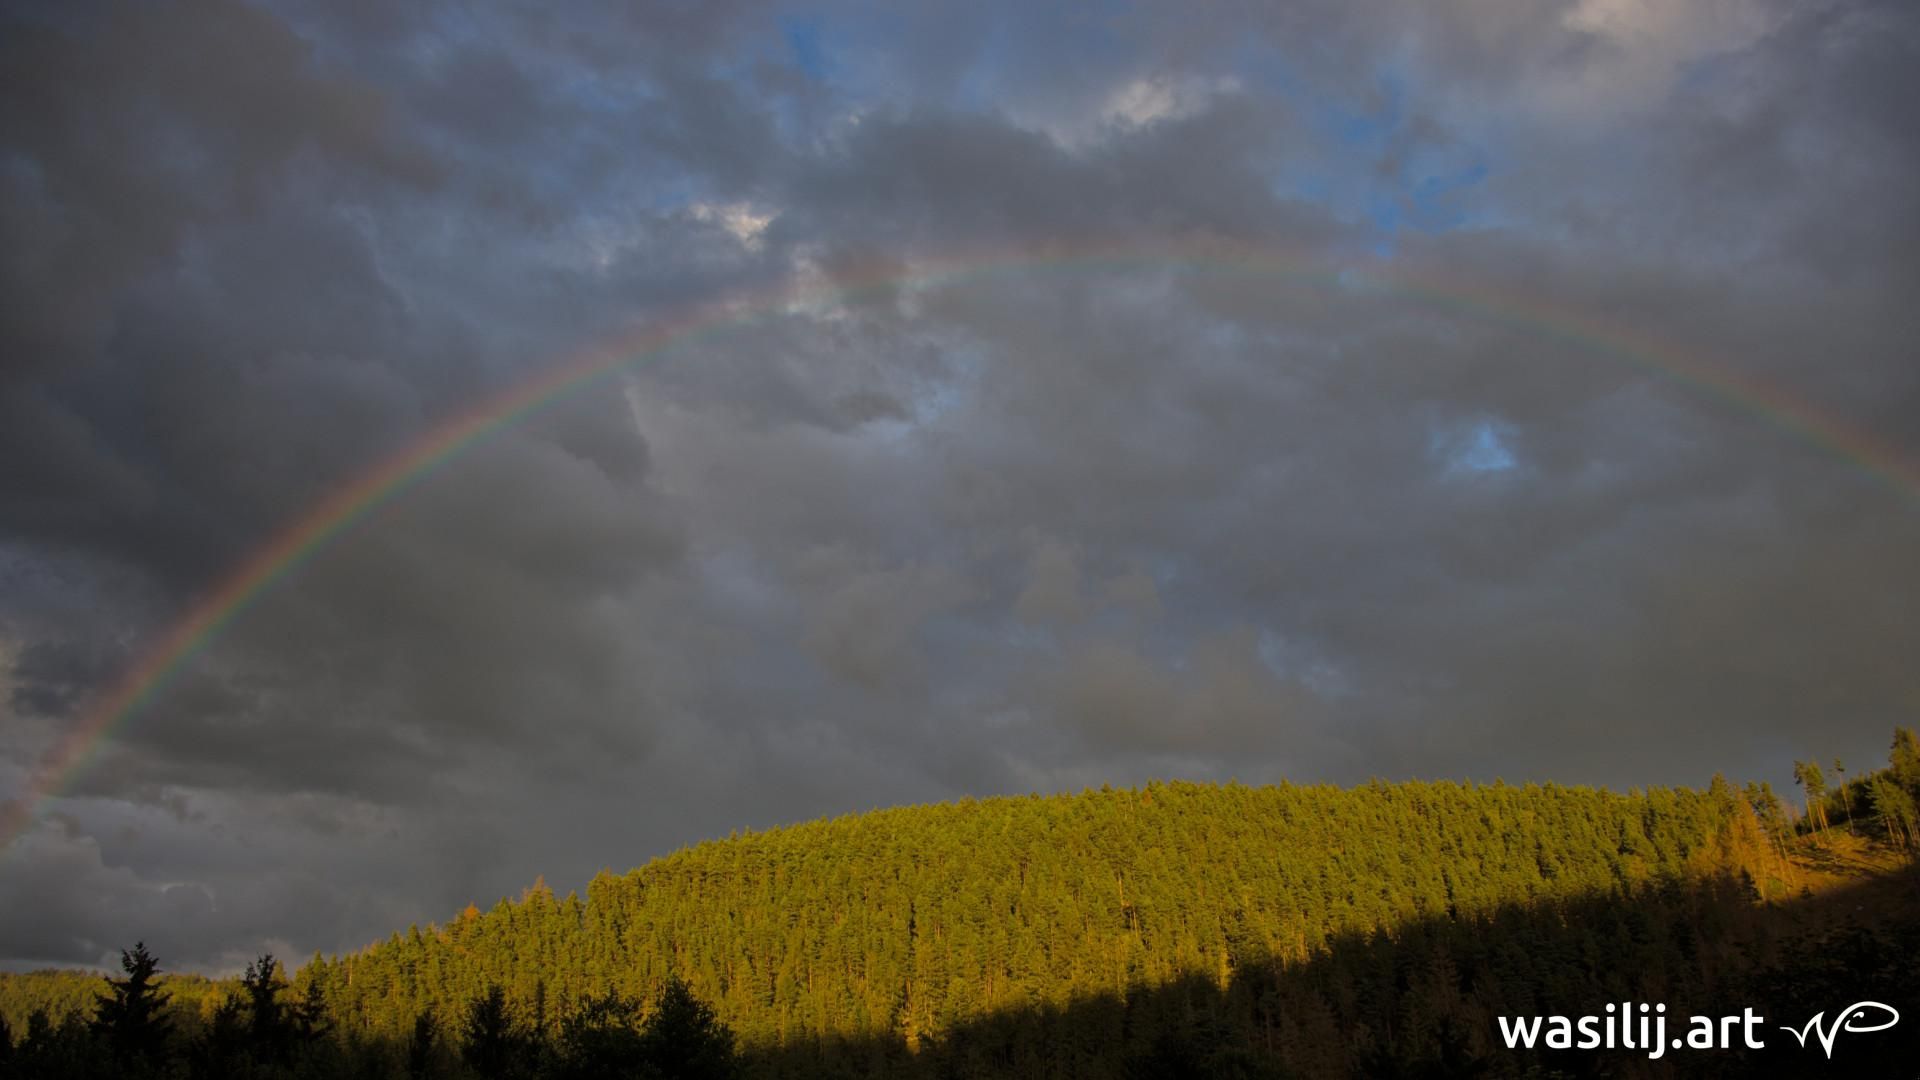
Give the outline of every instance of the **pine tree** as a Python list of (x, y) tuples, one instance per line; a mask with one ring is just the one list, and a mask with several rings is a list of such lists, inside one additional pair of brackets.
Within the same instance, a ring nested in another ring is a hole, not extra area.
[(504, 989), (495, 983), (489, 987), (485, 995), (469, 1005), (463, 1028), (462, 1059), (484, 1080), (497, 1080), (518, 1075), (530, 1056), (531, 1041), (514, 1023), (507, 1007)]
[(646, 1021), (641, 1040), (644, 1058), (660, 1075), (686, 1080), (724, 1080), (736, 1074), (733, 1033), (718, 1021), (711, 1007), (699, 1000), (678, 976), (668, 976), (655, 1011)]
[(639, 1022), (639, 1003), (614, 993), (588, 998), (577, 1011), (562, 1021), (555, 1047), (557, 1059), (549, 1073), (551, 1080), (597, 1080), (649, 1075), (648, 1045), (642, 1035)]
[(193, 1043), (189, 1055), (189, 1075), (198, 1080), (213, 1080), (233, 1075), (248, 1051), (248, 1037), (244, 1006), (237, 997), (229, 995), (220, 1001), (200, 1035)]
[(416, 1017), (407, 1046), (407, 1075), (410, 1080), (425, 1080), (429, 1075), (433, 1065), (434, 1052), (437, 1035), (434, 1013), (429, 1009)]
[(1809, 830), (1824, 830), (1827, 823), (1824, 807), (1824, 800), (1826, 792), (1824, 775), (1817, 761), (1795, 761), (1793, 775), (1796, 783), (1801, 785), (1805, 794)]
[[(1578, 971), (1602, 954), (1647, 971), (1689, 972), (1723, 934), (1708, 921), (1685, 933), (1675, 926), (1741, 893), (1714, 883), (1751, 881), (1767, 897), (1792, 895), (1791, 828), (1771, 789), (1715, 782), (1706, 790), (1654, 789), (1626, 794), (1559, 785), (1371, 784), (1359, 788), (1156, 785), (1147, 791), (999, 800), (876, 812), (700, 845), (624, 875), (596, 877), (583, 904), (536, 889), (440, 927), (423, 926), (357, 955), (310, 963), (295, 988), (321, 987), (336, 1029), (393, 1041), (393, 1063), (431, 1074), (463, 1050), (491, 1076), (621, 1055), (632, 1030), (611, 1013), (593, 1020), (597, 994), (649, 1000), (646, 1046), (684, 1056), (685, 1040), (665, 1036), (677, 1010), (755, 1047), (756, 1065), (771, 1046), (855, 1075), (938, 1074), (952, 1061), (959, 1075), (1111, 1075), (1189, 1012), (1186, 993), (1134, 1011), (1132, 1002), (1190, 974), (1203, 977), (1192, 1007), (1233, 1014), (1241, 1036), (1306, 1075), (1352, 1071), (1358, 1050), (1338, 1033), (1368, 1029), (1366, 1041), (1410, 1062), (1436, 1048), (1438, 1025), (1454, 1011), (1486, 1007), (1486, 996), (1535, 985), (1549, 966)], [(1575, 904), (1590, 896), (1631, 898), (1631, 905), (1596, 909), (1606, 924), (1532, 948), (1525, 913), (1512, 931), (1485, 922), (1516, 904)], [(1422, 950), (1445, 954), (1454, 972), (1426, 994)], [(408, 1028), (428, 1009), (443, 1019), (447, 1049), (433, 1051), (431, 1022), (410, 1045)], [(1369, 946), (1415, 931), (1437, 935), (1435, 945)], [(1259, 1005), (1247, 998), (1270, 965), (1275, 983)], [(903, 1043), (909, 1022), (920, 1041), (919, 1069)]]
[(1764, 834), (1770, 842), (1776, 854), (1783, 860), (1787, 857), (1786, 841), (1789, 835), (1789, 826), (1783, 810), (1769, 783), (1763, 782), (1749, 782), (1744, 789), (1744, 793)]
[(1889, 761), (1889, 770), (1894, 781), (1916, 797), (1920, 799), (1920, 738), (1913, 729), (1898, 726), (1894, 732)]
[(285, 985), (279, 978), (279, 964), (271, 954), (264, 954), (248, 967), (242, 981), (242, 990), (247, 1000), (248, 1017), (247, 1030), (248, 1051), (255, 1060), (284, 1065), (291, 1060), (296, 1032), (289, 1009), (278, 997)]
[(161, 1013), (165, 1003), (155, 980), (158, 969), (158, 960), (145, 949), (144, 942), (138, 942), (131, 952), (122, 949), (121, 960), (126, 979), (107, 979), (108, 992), (97, 996), (94, 1015), (89, 1027), (93, 1034), (107, 1045), (117, 1064), (129, 1073), (150, 1073), (164, 1070), (168, 1054), (167, 1043), (171, 1030), (171, 1021)]
[(326, 1035), (331, 1026), (327, 1020), (327, 1008), (322, 984), (317, 974), (319, 970), (317, 966), (313, 969), (316, 974), (308, 977), (301, 998), (287, 1009), (287, 1018), (290, 1035), (296, 1044), (304, 1046), (316, 1043)]
[(1915, 800), (1909, 792), (1887, 776), (1875, 776), (1868, 785), (1869, 799), (1890, 839), (1903, 849), (1911, 852), (1920, 847), (1920, 814), (1916, 812)]
[(1851, 825), (1851, 798), (1845, 777), (1846, 770), (1841, 758), (1835, 757), (1832, 763), (1834, 771), (1840, 782), (1840, 796), (1845, 825), (1850, 836), (1853, 831)]

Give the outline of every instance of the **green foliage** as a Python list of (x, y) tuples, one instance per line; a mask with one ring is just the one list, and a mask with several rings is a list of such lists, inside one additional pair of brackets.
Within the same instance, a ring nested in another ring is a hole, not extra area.
[(649, 1067), (649, 1049), (641, 1030), (639, 1002), (611, 993), (586, 999), (577, 1011), (563, 1020), (554, 1045), (554, 1062), (549, 1074), (557, 1080), (608, 1080), (645, 1074)]
[(1895, 730), (1892, 744), (1888, 771), (1893, 782), (1913, 793), (1920, 793), (1920, 739), (1912, 729), (1902, 727)]
[[(314, 957), (290, 983), (269, 955), (231, 984), (163, 980), (142, 945), (122, 957), (128, 978), (112, 980), (88, 1025), (79, 1006), (14, 1022), (9, 1077), (130, 1075), (121, 1062), (154, 1059), (170, 1077), (635, 1078), (765, 1076), (1464, 1076), (1576, 1067), (1494, 1045), (1494, 1015), (1591, 1011), (1594, 1002), (1635, 998), (1709, 1010), (1778, 993), (1754, 974), (1801, 964), (1792, 928), (1768, 929), (1762, 920), (1798, 888), (1791, 857), (1801, 848), (1783, 803), (1765, 783), (1737, 788), (1716, 776), (1706, 790), (1652, 789), (1625, 794), (1556, 785), (1370, 784), (1355, 788), (1173, 784), (879, 811), (698, 845), (560, 899), (539, 882), (520, 896), (342, 957)], [(1920, 768), (1911, 733), (1896, 733), (1891, 766), (1836, 790), (1867, 835), (1914, 842), (1914, 792), (1900, 778)], [(30, 1002), (70, 1001), (66, 975), (0, 977), (0, 1021)], [(1817, 764), (1803, 763), (1801, 782), (1825, 795)]]
[[(654, 1075), (685, 1080), (727, 1080), (735, 1074), (733, 1034), (715, 1018), (714, 1010), (696, 997), (685, 982), (676, 977), (668, 977), (654, 1011), (636, 1041), (637, 1062), (649, 1068)], [(598, 1075), (612, 1076), (614, 1071)]]
[(242, 990), (246, 1001), (248, 1021), (246, 1043), (248, 1055), (257, 1062), (284, 1064), (291, 1058), (296, 1038), (291, 1013), (278, 997), (284, 988), (277, 961), (271, 954), (265, 954), (249, 965), (242, 981)]
[[(1887, 767), (1842, 783), (1835, 789), (1826, 789), (1816, 764), (1807, 775), (1814, 783), (1808, 790), (1810, 802), (1806, 827), (1810, 832), (1823, 827), (1836, 816), (1848, 823), (1850, 831), (1857, 823), (1870, 835), (1879, 837), (1910, 854), (1920, 854), (1920, 816), (1913, 807), (1920, 798), (1920, 741), (1911, 729), (1900, 727), (1894, 731)], [(1837, 758), (1832, 763), (1836, 772), (1844, 776), (1843, 762)], [(1804, 768), (1808, 763), (1795, 763)]]
[(400, 1040), (423, 1010), (458, 1013), (494, 986), (528, 1026), (541, 1030), (598, 994), (653, 1001), (677, 978), (752, 1046), (886, 1035), (913, 1045), (993, 1012), (1116, 994), (1201, 971), (1221, 984), (1252, 963), (1307, 963), (1339, 935), (1382, 932), (1427, 917), (1467, 918), (1509, 901), (1633, 894), (1712, 865), (1767, 858), (1770, 848), (1751, 807), (1723, 783), (1713, 792), (1656, 789), (1628, 795), (1582, 788), (1435, 783), (1333, 788), (1153, 784), (1142, 790), (976, 801), (859, 815), (701, 845), (624, 875), (595, 878), (583, 900), (534, 888), (517, 902), (395, 937), (358, 955), (320, 961), (341, 1024)]
[(245, 1010), (240, 998), (228, 995), (212, 1012), (207, 1023), (189, 1049), (190, 1076), (207, 1078), (240, 1074), (249, 1064), (249, 1040)]
[(90, 1029), (125, 1075), (150, 1075), (166, 1071), (171, 1021), (164, 1014), (163, 1003), (155, 978), (159, 963), (141, 941), (130, 952), (122, 949), (121, 960), (126, 979), (108, 979), (108, 992), (98, 996)]
[(1910, 790), (1900, 785), (1890, 777), (1877, 776), (1867, 784), (1869, 802), (1890, 840), (1909, 852), (1920, 849), (1920, 810), (1916, 810), (1916, 801)]
[(28, 1019), (24, 1035), (9, 1056), (9, 1077), (25, 1080), (91, 1080), (96, 1077), (121, 1075), (105, 1046), (97, 1040), (80, 1014), (74, 1013), (57, 1022), (42, 1011), (35, 1011)]
[(417, 1016), (406, 1046), (405, 1067), (408, 1080), (423, 1080), (434, 1073), (438, 1060), (438, 1033), (434, 1015), (430, 1010)]
[(501, 987), (495, 985), (468, 1006), (462, 1032), (461, 1057), (475, 1075), (485, 1080), (498, 1080), (532, 1074), (537, 1059), (538, 1043), (535, 1035), (516, 1022), (512, 1015)]
[[(30, 1015), (41, 1010), (56, 1024), (69, 1016), (91, 1017), (103, 984), (99, 973), (67, 970), (45, 970), (18, 974), (0, 974), (0, 1015), (19, 1039), (24, 1037)], [(153, 979), (165, 1022), (176, 1032), (197, 1027), (203, 1012), (228, 991), (227, 985), (196, 975), (161, 972)]]
[(1810, 829), (1823, 830), (1827, 827), (1826, 797), (1827, 793), (1824, 774), (1817, 761), (1795, 761), (1793, 774), (1795, 782), (1801, 786), (1805, 795), (1807, 823)]

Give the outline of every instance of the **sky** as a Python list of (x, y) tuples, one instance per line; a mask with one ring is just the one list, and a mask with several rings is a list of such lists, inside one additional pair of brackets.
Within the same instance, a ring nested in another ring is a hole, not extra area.
[[(0, 800), (22, 824), (0, 850), (0, 968), (99, 964), (142, 938), (174, 969), (230, 972), (264, 949), (293, 958), (348, 950), (546, 881), (561, 893), (699, 840), (879, 806), (1168, 779), (1354, 783), (1377, 777), (1640, 786), (1789, 778), (1795, 758), (1882, 763), (1892, 728), (1920, 711), (1920, 10), (1904, 0), (1306, 0), (1253, 3), (426, 3), (181, 0), (0, 6)], [(520, 394), (579, 354), (627, 349), (631, 361), (470, 441), (290, 568), (77, 757), (61, 753), (144, 655), (286, 528), (450, 421)]]

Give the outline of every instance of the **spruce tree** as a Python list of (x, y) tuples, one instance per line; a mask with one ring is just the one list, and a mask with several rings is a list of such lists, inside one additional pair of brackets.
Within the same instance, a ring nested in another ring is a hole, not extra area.
[(604, 1080), (649, 1075), (648, 1044), (640, 1032), (639, 1003), (614, 993), (589, 998), (574, 1012), (561, 1022), (555, 1049), (557, 1059), (549, 1073), (551, 1080)]
[(1907, 789), (1910, 794), (1920, 797), (1920, 738), (1912, 728), (1897, 727), (1894, 732), (1889, 761), (1889, 769), (1895, 782)]
[(283, 986), (278, 977), (279, 972), (278, 961), (270, 954), (264, 954), (248, 967), (242, 981), (242, 989), (247, 999), (248, 1011), (247, 1039), (250, 1053), (257, 1061), (285, 1064), (290, 1060), (295, 1031), (287, 1007), (278, 999)]
[[(293, 1040), (296, 1044), (304, 1046), (318, 1042), (330, 1029), (324, 991), (320, 978), (315, 975), (307, 979), (301, 998), (287, 1009), (288, 1025)], [(320, 969), (316, 966), (313, 970), (317, 973)]]
[(220, 1002), (199, 1036), (191, 1046), (189, 1054), (189, 1075), (197, 1080), (207, 1080), (234, 1075), (247, 1052), (247, 1030), (244, 1007), (238, 998), (230, 995)]
[(644, 1058), (659, 1075), (686, 1080), (724, 1080), (736, 1074), (733, 1033), (718, 1021), (712, 1008), (697, 998), (685, 982), (675, 974), (667, 978), (655, 1011), (646, 1021), (641, 1040)]
[(432, 1068), (437, 1035), (433, 1011), (429, 1009), (416, 1017), (407, 1045), (407, 1075), (410, 1080), (425, 1080)]
[(1826, 823), (1824, 804), (1826, 792), (1824, 775), (1817, 761), (1795, 761), (1793, 775), (1796, 782), (1801, 785), (1805, 794), (1809, 830), (1824, 830)]
[(1904, 850), (1912, 852), (1920, 841), (1920, 815), (1916, 813), (1915, 799), (1907, 790), (1886, 776), (1875, 776), (1868, 785), (1869, 800), (1890, 840)]
[(470, 1004), (463, 1028), (462, 1058), (473, 1071), (485, 1080), (497, 1080), (518, 1075), (530, 1056), (532, 1042), (514, 1023), (507, 1007), (503, 988), (496, 984), (490, 986), (484, 996)]
[(150, 1073), (165, 1070), (171, 1022), (162, 1012), (164, 1003), (155, 979), (158, 969), (158, 960), (139, 941), (132, 951), (121, 950), (121, 965), (127, 977), (120, 979), (107, 978), (108, 992), (98, 995), (90, 1030), (109, 1050), (118, 1066), (129, 1073)]
[(1846, 778), (1846, 771), (1842, 758), (1836, 757), (1832, 763), (1836, 775), (1839, 779), (1839, 791), (1845, 823), (1848, 833), (1852, 834), (1851, 819), (1851, 807), (1852, 801)]

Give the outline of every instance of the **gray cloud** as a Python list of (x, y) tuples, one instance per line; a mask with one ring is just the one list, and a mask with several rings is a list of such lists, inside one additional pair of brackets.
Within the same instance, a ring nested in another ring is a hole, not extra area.
[[(142, 935), (180, 966), (231, 970), (253, 950), (344, 949), (518, 889), (540, 872), (562, 888), (707, 836), (875, 805), (1169, 776), (1350, 781), (1411, 774), (1629, 784), (1700, 781), (1717, 769), (1781, 782), (1796, 755), (1871, 760), (1918, 706), (1920, 502), (1851, 458), (1920, 459), (1920, 370), (1914, 367), (1916, 21), (1903, 5), (1371, 3), (1088, 12), (965, 4), (878, 22), (858, 3), (796, 14), (753, 5), (439, 8), (202, 2), (9, 9), (0, 37), (0, 575), (0, 798), (21, 798), (43, 754), (177, 617), (319, 498), (568, 356), (721, 296), (762, 296), (757, 306), (539, 408), (428, 471), (275, 583), (104, 741), (0, 860), (0, 962), (93, 963)], [(1090, 242), (1223, 258), (1061, 261)], [(1614, 328), (1611, 345), (1555, 329), (1556, 310)], [(1370, 271), (1414, 274), (1447, 295), (1372, 286)], [(1226, 256), (1249, 249), (1312, 273), (1259, 272)], [(1661, 368), (1662, 354), (1721, 374), (1703, 386)], [(958, 252), (998, 254), (972, 271), (931, 275)], [(1825, 435), (1795, 428), (1794, 408), (1827, 416)]]

